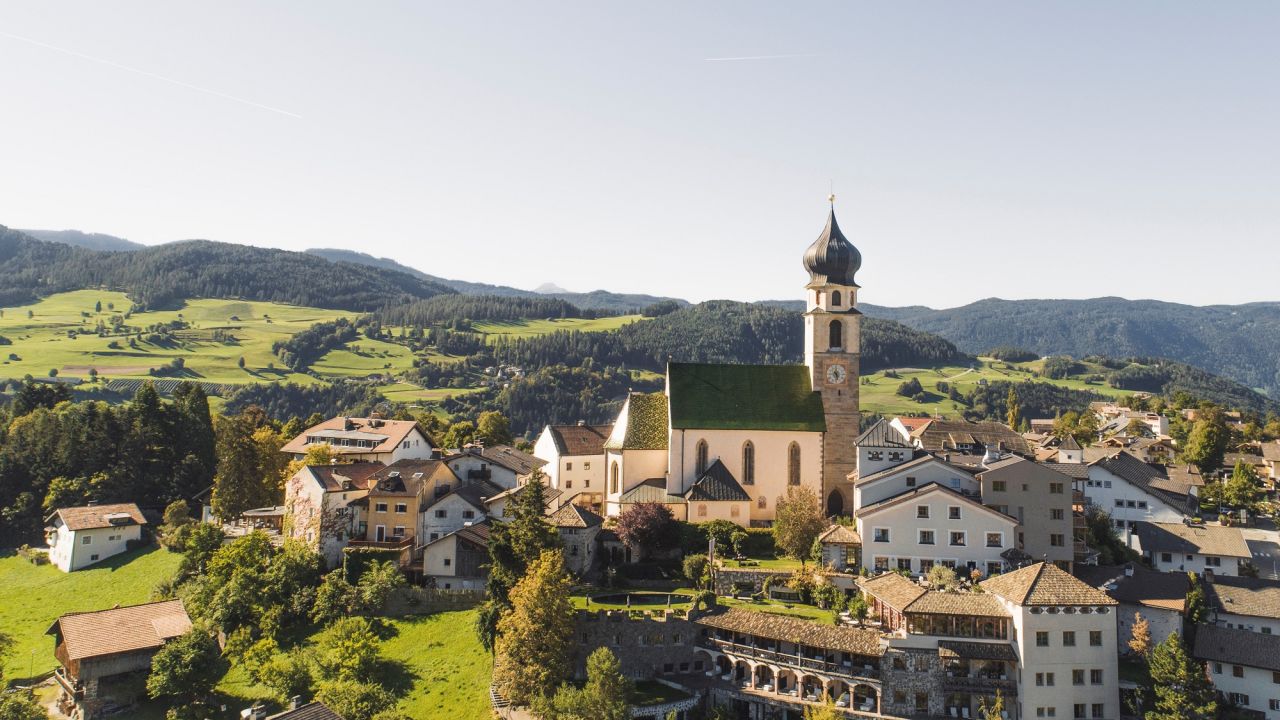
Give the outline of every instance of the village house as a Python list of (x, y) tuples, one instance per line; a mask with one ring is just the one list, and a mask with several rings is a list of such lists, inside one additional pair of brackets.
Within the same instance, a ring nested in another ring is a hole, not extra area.
[[(510, 517), (509, 503), (528, 488), (528, 482), (502, 491), (490, 497), (484, 499), (486, 514), (490, 517), (501, 520)], [(559, 489), (544, 487), (544, 506), (549, 514), (559, 509), (564, 502), (564, 495)]]
[(1280, 581), (1268, 579), (1230, 576), (1216, 574), (1203, 576), (1202, 583), (1206, 604), (1210, 611), (1210, 622), (1221, 626), (1266, 634), (1280, 635)]
[(447, 455), (443, 460), (462, 482), (484, 480), (505, 489), (513, 488), (529, 478), (533, 472), (545, 465), (546, 461), (507, 445), (491, 445), (474, 444), (467, 446), (457, 453)]
[(838, 572), (845, 572), (856, 571), (860, 567), (861, 557), (862, 538), (854, 528), (836, 523), (817, 537), (821, 550), (821, 563), (824, 567), (831, 568)]
[(963, 420), (924, 418), (895, 418), (890, 422), (901, 433), (909, 437), (915, 447), (933, 453), (983, 454), (988, 448), (1029, 457), (1033, 455), (1033, 450), (1024, 438), (1014, 430), (999, 422), (985, 421), (974, 422)]
[(150, 671), (152, 656), (169, 640), (191, 631), (191, 621), (180, 599), (95, 611), (61, 615), (46, 632), (55, 638), (55, 656), (61, 665), (53, 676), (59, 688), (58, 709), (81, 720), (94, 720), (111, 701), (122, 704), (142, 699), (136, 683), (118, 682), (124, 675)]
[(487, 518), (489, 513), (485, 500), (503, 493), (502, 489), (489, 481), (479, 480), (457, 485), (447, 494), (431, 503), (423, 512), (423, 535), (429, 543), (457, 531), (468, 525), (473, 525)]
[(1016, 546), (1016, 533), (1019, 523), (1015, 518), (984, 505), (974, 497), (930, 481), (874, 504), (861, 507), (856, 514), (858, 535), (864, 540), (863, 557), (869, 568), (875, 572), (898, 570), (917, 575), (927, 575), (935, 564), (955, 568), (965, 577), (976, 568), (985, 576), (1004, 571), (1008, 566), (1002, 556), (1007, 550)]
[(981, 503), (1015, 519), (1020, 526), (1015, 547), (1031, 560), (1051, 562), (1068, 571), (1078, 555), (1075, 541), (1076, 521), (1074, 512), (1073, 481), (1071, 477), (1048, 465), (1033, 462), (1022, 457), (1013, 456), (991, 457), (977, 474), (981, 487)]
[(1121, 566), (1076, 565), (1072, 573), (1082, 581), (1104, 592), (1119, 603), (1116, 615), (1119, 645), (1122, 652), (1127, 652), (1137, 614), (1147, 621), (1152, 646), (1164, 641), (1171, 633), (1183, 634), (1183, 623), (1186, 606), (1186, 595), (1191, 585), (1187, 574), (1157, 572), (1134, 562)]
[(606, 471), (604, 444), (612, 431), (612, 425), (591, 425), (579, 423), (574, 425), (546, 425), (534, 445), (533, 454), (547, 463), (542, 468), (547, 477), (548, 486), (560, 490), (568, 496), (568, 501), (584, 506), (596, 512), (603, 512)]
[(1143, 522), (1180, 523), (1197, 501), (1198, 491), (1193, 486), (1169, 478), (1167, 472), (1161, 468), (1144, 462), (1125, 451), (1099, 460), (1088, 465), (1088, 476), (1082, 487), (1087, 501), (1108, 512), (1121, 539), (1132, 546), (1132, 535), (1137, 524)]
[(285, 482), (285, 520), (283, 529), (286, 537), (303, 542), (320, 554), (327, 567), (336, 567), (341, 560), (342, 550), (353, 537), (364, 537), (356, 531), (354, 502), (365, 497), (368, 491), (370, 477), (384, 467), (381, 463), (358, 463), (304, 466)]
[(91, 565), (127, 551), (130, 542), (138, 542), (141, 537), (141, 527), (148, 523), (135, 503), (122, 503), (57, 509), (46, 520), (45, 536), (49, 549), (48, 554), (51, 564), (65, 572), (71, 572)]
[(1273, 487), (1280, 483), (1280, 440), (1276, 440), (1268, 443), (1263, 443), (1261, 447), (1263, 460), (1267, 468), (1267, 475)]
[(1196, 627), (1191, 655), (1206, 664), (1209, 676), (1222, 701), (1266, 720), (1280, 720), (1280, 635), (1266, 634), (1214, 625), (1200, 625)]
[(1243, 534), (1238, 528), (1171, 523), (1138, 522), (1135, 530), (1136, 548), (1155, 570), (1166, 572), (1192, 572), (1204, 574), (1239, 576), (1241, 564), (1250, 561), (1252, 555)]
[(305, 430), (280, 449), (295, 459), (304, 459), (309, 448), (319, 445), (326, 445), (332, 453), (344, 462), (380, 462), (388, 465), (402, 459), (431, 458), (438, 447), (437, 443), (424, 432), (415, 421), (390, 420), (377, 418), (333, 417)]
[(547, 518), (556, 528), (563, 544), (565, 568), (576, 576), (585, 576), (594, 569), (599, 548), (598, 538), (604, 522), (602, 517), (579, 505), (567, 503)]
[(423, 550), (423, 577), (427, 585), (442, 589), (484, 590), (488, 576), (490, 524), (487, 520), (465, 526), (435, 540), (429, 541)]

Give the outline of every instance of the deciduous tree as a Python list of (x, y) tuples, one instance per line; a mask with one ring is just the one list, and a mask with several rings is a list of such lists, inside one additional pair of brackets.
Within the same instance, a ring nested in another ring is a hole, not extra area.
[(827, 521), (823, 516), (819, 499), (812, 489), (805, 486), (789, 486), (787, 495), (777, 500), (774, 523), (772, 528), (776, 548), (788, 556), (800, 560), (803, 567), (814, 541), (827, 526)]
[(569, 597), (570, 579), (564, 568), (561, 551), (544, 551), (529, 567), (527, 573), (510, 592), (511, 608), (498, 622), (494, 681), (505, 697), (517, 705), (527, 705), (536, 697), (548, 695), (569, 676), (569, 657), (573, 628), (573, 612)]
[(1131, 627), (1131, 637), (1128, 642), (1128, 646), (1131, 652), (1144, 658), (1147, 656), (1151, 649), (1151, 638), (1148, 620), (1139, 613), (1135, 613), (1135, 617)]
[(195, 628), (182, 635), (167, 642), (152, 658), (152, 667), (146, 683), (148, 694), (154, 698), (165, 696), (188, 701), (199, 701), (208, 697), (228, 668), (228, 663), (223, 657), (216, 641), (208, 632)]
[(635, 503), (624, 510), (619, 517), (615, 530), (619, 538), (641, 558), (672, 549), (679, 540), (678, 528), (670, 508), (660, 503)]

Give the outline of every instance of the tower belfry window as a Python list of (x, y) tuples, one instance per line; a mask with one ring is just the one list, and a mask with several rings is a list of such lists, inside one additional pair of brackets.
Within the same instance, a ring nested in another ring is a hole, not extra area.
[(839, 348), (843, 347), (842, 329), (842, 324), (840, 320), (832, 320), (829, 327), (829, 348)]
[(842, 296), (840, 291), (832, 291), (831, 296), (831, 305), (834, 307), (840, 307), (842, 303)]

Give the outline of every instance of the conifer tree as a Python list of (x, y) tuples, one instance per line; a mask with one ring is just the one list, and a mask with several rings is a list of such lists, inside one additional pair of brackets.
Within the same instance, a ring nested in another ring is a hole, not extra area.
[(561, 547), (559, 533), (545, 517), (545, 488), (542, 483), (542, 474), (536, 470), (522, 490), (509, 501), (510, 522), (493, 524), (490, 531), (489, 553), (490, 559), (487, 586), (488, 600), (479, 608), (475, 628), (485, 648), (492, 651), (499, 617), (511, 606), (508, 597), (511, 590), (524, 575), (529, 565), (545, 551)]
[(1146, 712), (1144, 720), (1212, 720), (1216, 715), (1217, 705), (1213, 687), (1202, 666), (1189, 656), (1179, 635), (1175, 632), (1154, 648), (1149, 657), (1150, 674), (1154, 687), (1155, 701), (1153, 709)]

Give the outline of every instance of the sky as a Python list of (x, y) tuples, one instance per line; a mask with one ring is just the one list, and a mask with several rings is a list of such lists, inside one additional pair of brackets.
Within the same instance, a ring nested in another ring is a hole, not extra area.
[(1148, 297), (1200, 305), (1280, 300), (1280, 4), (1265, 2), (644, 2), (164, 2), (4, 2), (0, 11), (0, 225), (102, 232), (149, 244), (193, 237), (290, 249), (336, 246), (388, 257), (439, 276), (531, 288), (548, 281), (577, 292), (597, 289), (704, 299), (799, 299), (806, 279), (799, 258), (824, 225), (831, 189), (841, 227), (863, 254), (861, 301), (887, 305), (957, 306), (983, 298)]

